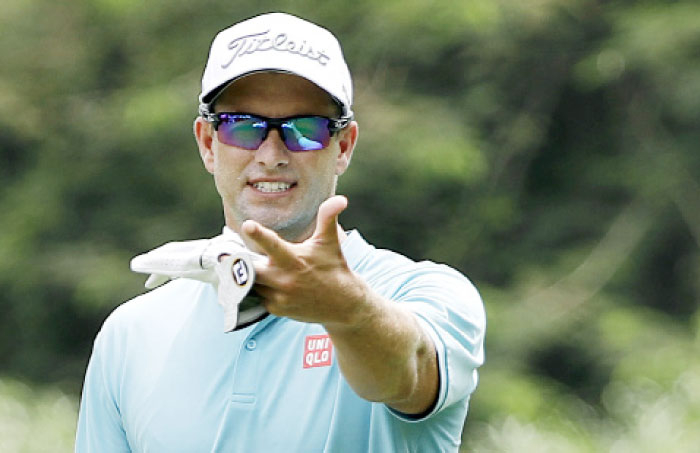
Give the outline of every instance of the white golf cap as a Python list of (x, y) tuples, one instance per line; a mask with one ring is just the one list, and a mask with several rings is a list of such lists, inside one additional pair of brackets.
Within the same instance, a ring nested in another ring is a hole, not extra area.
[(312, 82), (327, 92), (342, 108), (344, 117), (352, 115), (352, 80), (339, 43), (332, 33), (317, 25), (295, 16), (283, 13), (269, 13), (250, 18), (219, 32), (212, 42), (208, 60), (202, 78), (202, 90), (199, 97), (200, 105), (208, 106), (228, 84), (246, 75), (258, 72), (274, 71), (295, 74)]

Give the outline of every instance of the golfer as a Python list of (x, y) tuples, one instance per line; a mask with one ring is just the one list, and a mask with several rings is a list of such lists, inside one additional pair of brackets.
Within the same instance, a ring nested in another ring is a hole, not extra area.
[(338, 225), (338, 215), (346, 208), (347, 199), (335, 194), (337, 179), (348, 169), (358, 138), (358, 125), (353, 118), (351, 77), (338, 42), (328, 30), (294, 16), (275, 12), (251, 18), (220, 32), (213, 40), (202, 80), (199, 114), (194, 123), (194, 133), (204, 167), (211, 175), (222, 202), (225, 225), (219, 237), (167, 244), (132, 261), (133, 269), (153, 274), (148, 286), (170, 281), (118, 307), (105, 322), (96, 339), (85, 377), (76, 440), (76, 452), (366, 452), (458, 452), (470, 396), (477, 384), (477, 369), (484, 361), (485, 316), (479, 294), (466, 277), (446, 266), (427, 261), (415, 262), (395, 252), (378, 249), (366, 242), (358, 231), (346, 231)]

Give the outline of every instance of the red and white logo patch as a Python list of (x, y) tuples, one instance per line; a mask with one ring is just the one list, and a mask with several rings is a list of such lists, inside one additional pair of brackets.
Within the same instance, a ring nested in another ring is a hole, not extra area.
[(303, 368), (309, 368), (330, 366), (332, 361), (332, 343), (328, 334), (323, 335), (313, 335), (305, 337), (305, 343), (303, 361)]

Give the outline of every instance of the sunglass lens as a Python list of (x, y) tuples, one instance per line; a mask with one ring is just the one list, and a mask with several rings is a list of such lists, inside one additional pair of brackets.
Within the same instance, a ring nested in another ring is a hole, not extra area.
[(265, 135), (267, 125), (264, 120), (245, 115), (231, 115), (223, 119), (218, 129), (219, 140), (223, 143), (245, 149), (254, 150), (258, 148), (262, 142)]
[(325, 148), (330, 143), (330, 134), (328, 126), (328, 119), (321, 117), (303, 117), (291, 119), (282, 124), (285, 145), (291, 151), (304, 151), (319, 150)]

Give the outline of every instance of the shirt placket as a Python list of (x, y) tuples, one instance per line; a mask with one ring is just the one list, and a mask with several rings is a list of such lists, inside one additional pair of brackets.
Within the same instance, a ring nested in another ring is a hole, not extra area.
[(230, 398), (231, 405), (235, 408), (239, 408), (243, 410), (251, 409), (255, 404), (257, 397), (257, 387), (260, 381), (259, 371), (260, 361), (261, 341), (264, 341), (264, 337), (263, 332), (272, 324), (279, 319), (269, 316), (256, 324), (241, 344), (233, 374), (232, 387)]

